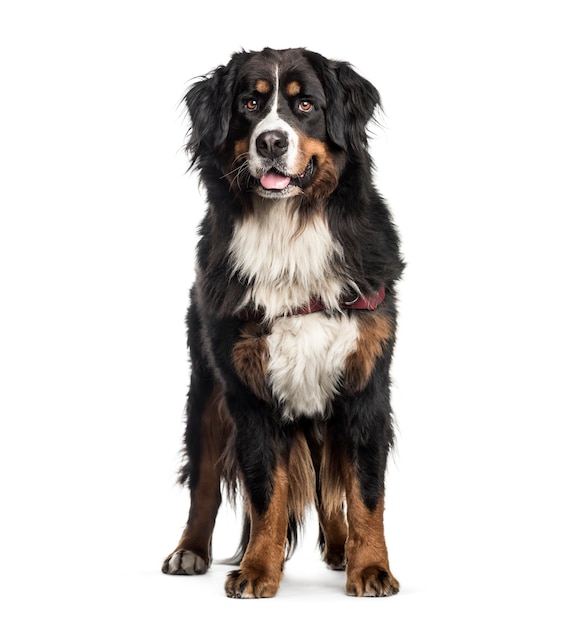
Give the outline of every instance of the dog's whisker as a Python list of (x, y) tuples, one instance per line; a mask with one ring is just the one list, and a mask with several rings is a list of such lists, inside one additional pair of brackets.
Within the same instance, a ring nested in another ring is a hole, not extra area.
[(244, 163), (226, 172), (220, 176), (220, 180), (221, 179), (227, 178), (232, 175), (236, 176), (238, 172), (242, 170), (244, 168), (245, 164)]
[(247, 162), (243, 162), (237, 169), (231, 171), (230, 174), (234, 173), (234, 176), (232, 180), (237, 186), (241, 191), (243, 181), (248, 181), (250, 177), (249, 167)]
[[(222, 179), (231, 177), (231, 189), (232, 187), (232, 183), (236, 183), (239, 189), (242, 189), (242, 184), (241, 186), (242, 178), (248, 180), (250, 176), (248, 162), (244, 159), (238, 166), (234, 168), (223, 174), (220, 178)], [(243, 153), (234, 158), (233, 164), (237, 162), (241, 159), (246, 157), (248, 153)]]

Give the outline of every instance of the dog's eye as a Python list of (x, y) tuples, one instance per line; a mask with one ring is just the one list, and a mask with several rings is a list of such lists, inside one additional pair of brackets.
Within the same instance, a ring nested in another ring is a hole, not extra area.
[(249, 110), (247, 111), (253, 112), (257, 110), (258, 108), (258, 102), (256, 99), (253, 98), (249, 99), (245, 102), (245, 107)]
[(313, 103), (309, 100), (301, 100), (298, 105), (299, 110), (304, 112), (308, 112), (312, 110), (314, 107)]

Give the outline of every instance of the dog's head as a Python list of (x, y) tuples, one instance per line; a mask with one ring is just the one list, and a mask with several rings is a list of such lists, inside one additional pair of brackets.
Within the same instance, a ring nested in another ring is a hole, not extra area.
[(372, 84), (357, 74), (348, 63), (329, 60), (318, 54), (304, 49), (273, 50), (265, 49), (260, 52), (243, 52), (235, 54), (226, 66), (222, 66), (192, 86), (186, 97), (191, 123), (188, 147), (192, 162), (201, 170), (216, 167), (237, 194), (255, 193), (262, 197), (276, 199), (302, 194), (313, 196), (329, 194), (336, 186), (341, 172), (347, 162), (362, 160), (366, 155), (366, 126), (379, 102), (378, 93)]

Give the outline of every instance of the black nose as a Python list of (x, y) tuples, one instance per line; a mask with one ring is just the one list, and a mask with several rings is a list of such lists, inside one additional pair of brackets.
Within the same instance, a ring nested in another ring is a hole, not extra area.
[(259, 155), (266, 158), (276, 158), (282, 156), (288, 150), (288, 137), (286, 133), (276, 130), (264, 132), (257, 137), (256, 142), (256, 148)]

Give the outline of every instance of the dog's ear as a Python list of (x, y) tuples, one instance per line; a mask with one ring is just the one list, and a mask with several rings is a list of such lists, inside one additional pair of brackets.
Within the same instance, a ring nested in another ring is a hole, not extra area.
[(192, 166), (197, 163), (201, 166), (203, 159), (216, 153), (225, 140), (228, 133), (232, 112), (236, 67), (232, 60), (228, 65), (218, 67), (210, 74), (203, 77), (193, 85), (184, 98), (188, 111), (191, 123), (186, 149), (190, 157)]
[(378, 91), (371, 83), (356, 72), (349, 63), (328, 60), (318, 54), (313, 61), (322, 80), (327, 99), (326, 110), (326, 126), (328, 135), (332, 142), (351, 155), (358, 155), (366, 149), (367, 143), (367, 125), (380, 105), (380, 97)]

